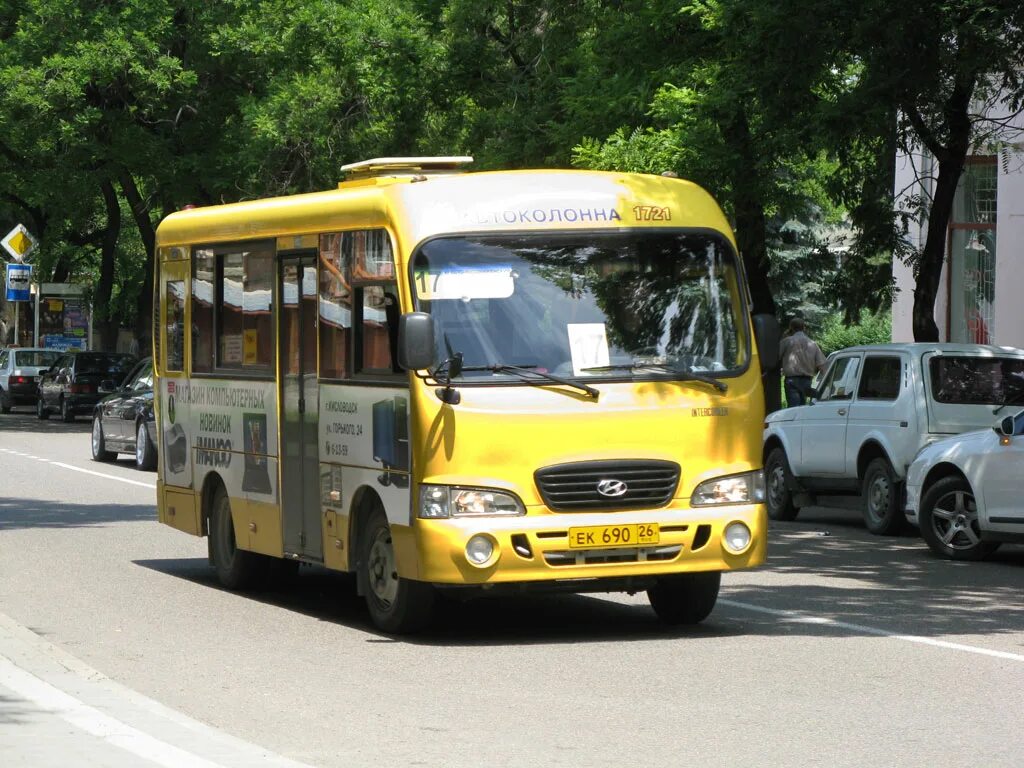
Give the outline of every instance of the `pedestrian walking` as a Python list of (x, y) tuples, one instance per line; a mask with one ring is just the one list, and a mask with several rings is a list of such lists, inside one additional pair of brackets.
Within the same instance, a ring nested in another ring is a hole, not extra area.
[(824, 371), (825, 358), (819, 346), (805, 334), (805, 324), (802, 318), (795, 317), (790, 320), (787, 335), (780, 341), (780, 353), (787, 407), (792, 407), (805, 404), (808, 398), (813, 376)]

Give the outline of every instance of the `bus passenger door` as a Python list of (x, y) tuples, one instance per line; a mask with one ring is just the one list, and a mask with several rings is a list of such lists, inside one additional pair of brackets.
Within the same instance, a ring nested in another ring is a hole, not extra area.
[(280, 268), (280, 307), (278, 337), (281, 378), (281, 503), (285, 554), (300, 555), (307, 559), (322, 560), (322, 535), (318, 480), (318, 398), (316, 342), (317, 284), (314, 256), (282, 256)]

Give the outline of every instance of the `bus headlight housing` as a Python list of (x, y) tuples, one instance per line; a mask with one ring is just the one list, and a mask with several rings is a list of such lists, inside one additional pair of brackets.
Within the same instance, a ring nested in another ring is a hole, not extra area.
[(525, 508), (519, 499), (513, 494), (495, 489), (462, 487), (439, 485), (422, 485), (420, 488), (418, 517), (425, 519), (437, 519), (455, 517), (515, 516), (525, 514)]
[(703, 482), (695, 489), (691, 497), (691, 506), (702, 506), (751, 503), (762, 503), (765, 498), (765, 485), (764, 474), (762, 469), (750, 472), (714, 478)]

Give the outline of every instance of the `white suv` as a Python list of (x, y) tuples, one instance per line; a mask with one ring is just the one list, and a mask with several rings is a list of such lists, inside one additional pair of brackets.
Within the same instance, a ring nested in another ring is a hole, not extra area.
[(875, 534), (895, 534), (905, 521), (900, 497), (908, 467), (922, 447), (945, 437), (992, 426), (994, 409), (1006, 404), (1024, 402), (1024, 350), (980, 345), (908, 343), (869, 345), (844, 349), (830, 356), (811, 404), (777, 411), (767, 416), (764, 435), (764, 459), (769, 517), (779, 520), (794, 520), (800, 507), (809, 505), (820, 495), (861, 494), (867, 528)]

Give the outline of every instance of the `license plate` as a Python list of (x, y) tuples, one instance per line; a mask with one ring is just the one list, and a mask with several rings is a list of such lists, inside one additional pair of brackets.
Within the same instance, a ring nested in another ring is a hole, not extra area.
[(658, 524), (621, 524), (570, 528), (569, 532), (569, 547), (575, 549), (587, 549), (613, 547), (632, 547), (659, 543), (660, 537)]

